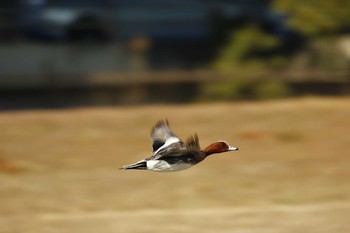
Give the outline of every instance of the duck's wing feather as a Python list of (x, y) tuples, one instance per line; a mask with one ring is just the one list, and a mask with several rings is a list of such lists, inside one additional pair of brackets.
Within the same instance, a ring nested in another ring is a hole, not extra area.
[(183, 156), (190, 154), (194, 152), (200, 152), (200, 147), (198, 138), (197, 134), (193, 134), (195, 135), (189, 137), (184, 145), (181, 141), (180, 147), (178, 143), (174, 143), (160, 150), (151, 157), (145, 160), (152, 159), (160, 159), (168, 157), (172, 157)]
[(187, 151), (198, 151), (202, 150), (200, 148), (198, 135), (195, 133), (194, 135), (189, 137), (186, 142), (185, 145)]
[(170, 148), (180, 148), (184, 146), (184, 144), (180, 139), (180, 138), (175, 135), (170, 128), (168, 120), (167, 119), (165, 120), (161, 120), (156, 123), (151, 130), (150, 135), (152, 139), (152, 146), (154, 154), (157, 154), (162, 151), (166, 150)]

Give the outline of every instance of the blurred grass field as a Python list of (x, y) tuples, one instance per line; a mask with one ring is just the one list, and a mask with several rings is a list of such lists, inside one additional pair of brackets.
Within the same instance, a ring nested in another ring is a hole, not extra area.
[[(350, 98), (313, 98), (305, 98), (260, 102), (246, 102), (176, 105), (157, 105), (105, 108), (79, 108), (55, 110), (35, 110), (0, 112), (0, 230), (5, 233), (33, 232), (37, 233), (60, 232), (90, 233), (95, 232), (245, 232), (253, 233), (264, 232), (350, 232), (350, 155)], [(183, 139), (194, 132), (198, 133), (202, 148), (215, 140), (225, 140), (241, 150), (234, 152), (216, 155), (188, 170), (175, 173), (155, 173), (143, 171), (121, 171), (118, 167), (148, 157), (151, 152), (149, 130), (157, 120), (168, 118), (175, 133)]]

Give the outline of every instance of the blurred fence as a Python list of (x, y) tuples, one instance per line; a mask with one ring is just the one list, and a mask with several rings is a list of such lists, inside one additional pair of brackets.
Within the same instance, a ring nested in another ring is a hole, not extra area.
[(176, 71), (112, 72), (108, 73), (104, 72), (75, 76), (64, 75), (56, 76), (48, 76), (46, 82), (19, 86), (9, 85), (1, 85), (1, 93), (0, 108), (5, 109), (12, 109), (32, 107), (61, 107), (95, 105), (135, 104), (152, 103), (170, 103), (189, 102), (194, 101), (200, 93), (201, 85), (210, 83), (223, 82), (226, 80), (239, 79), (248, 79), (254, 82), (260, 82), (271, 81), (282, 82), (290, 88), (294, 96), (307, 95), (345, 95), (350, 93), (350, 84), (349, 75), (347, 71), (334, 72), (330, 74), (317, 72), (294, 72), (236, 73), (224, 74), (208, 70), (194, 70), (190, 71)]

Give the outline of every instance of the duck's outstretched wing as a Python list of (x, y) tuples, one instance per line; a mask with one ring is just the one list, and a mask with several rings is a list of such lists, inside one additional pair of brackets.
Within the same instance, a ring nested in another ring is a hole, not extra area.
[(195, 135), (189, 137), (186, 142), (187, 143), (179, 142), (181, 143), (180, 147), (178, 143), (175, 143), (168, 146), (156, 153), (152, 156), (151, 157), (146, 159), (147, 160), (168, 158), (170, 157), (187, 156), (195, 154), (200, 154), (201, 148), (200, 150), (199, 140), (197, 134), (193, 134)]
[(167, 119), (165, 120), (161, 120), (156, 123), (153, 127), (151, 131), (150, 135), (152, 139), (152, 146), (154, 154), (158, 154), (162, 151), (173, 148), (180, 148), (184, 147), (184, 143), (180, 140), (180, 138), (175, 135), (170, 128), (168, 120)]
[(198, 136), (196, 133), (194, 135), (189, 137), (186, 142), (185, 145), (187, 151), (198, 151), (202, 150), (200, 148)]

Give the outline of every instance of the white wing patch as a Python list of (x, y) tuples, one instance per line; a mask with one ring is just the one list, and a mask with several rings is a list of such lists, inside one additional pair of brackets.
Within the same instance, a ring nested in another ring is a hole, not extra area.
[(171, 144), (180, 142), (180, 139), (176, 137), (170, 137), (165, 141), (164, 145), (163, 145), (154, 152), (154, 154), (156, 154), (163, 149), (171, 145)]

